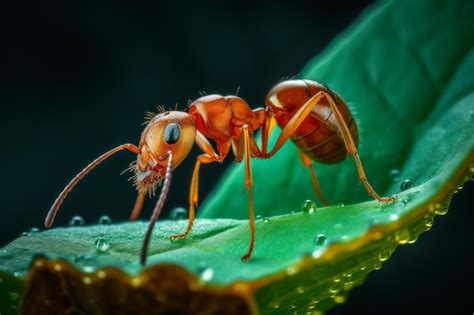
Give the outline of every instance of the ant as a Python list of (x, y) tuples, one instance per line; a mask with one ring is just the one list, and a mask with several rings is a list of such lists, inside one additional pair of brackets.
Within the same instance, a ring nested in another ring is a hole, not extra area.
[[(154, 195), (158, 185), (163, 184), (159, 199), (154, 209), (143, 243), (139, 260), (143, 266), (146, 262), (148, 246), (155, 223), (159, 216), (169, 190), (173, 170), (187, 157), (195, 141), (204, 153), (197, 157), (190, 188), (189, 204), (189, 221), (184, 233), (171, 236), (171, 239), (184, 239), (191, 231), (195, 217), (195, 209), (198, 203), (199, 172), (201, 165), (223, 161), (231, 149), (238, 163), (245, 161), (245, 187), (248, 191), (249, 207), (250, 241), (248, 252), (242, 257), (242, 261), (250, 259), (255, 245), (255, 224), (252, 189), (253, 185), (251, 166), (251, 158), (267, 159), (274, 155), (289, 138), (295, 143), (304, 166), (309, 168), (315, 192), (324, 204), (329, 205), (321, 191), (312, 162), (314, 160), (328, 165), (342, 161), (350, 154), (354, 157), (360, 180), (373, 198), (383, 203), (396, 201), (394, 196), (386, 198), (380, 197), (368, 182), (357, 150), (358, 142), (358, 130), (356, 122), (343, 99), (325, 86), (315, 81), (301, 79), (283, 81), (274, 86), (267, 95), (265, 108), (251, 109), (244, 99), (237, 96), (205, 95), (190, 103), (188, 112), (176, 111), (163, 111), (155, 115), (149, 115), (138, 147), (132, 144), (123, 144), (107, 152), (96, 159), (71, 180), (54, 202), (45, 220), (45, 227), (51, 227), (61, 204), (68, 194), (81, 178), (96, 166), (115, 153), (124, 150), (128, 150), (138, 155), (137, 161), (131, 164), (138, 195), (130, 219), (134, 220), (139, 216), (146, 194)], [(268, 151), (268, 140), (276, 122), (282, 130), (273, 148)], [(254, 133), (261, 128), (261, 149), (257, 145)], [(211, 144), (208, 139), (215, 141), (217, 153)]]

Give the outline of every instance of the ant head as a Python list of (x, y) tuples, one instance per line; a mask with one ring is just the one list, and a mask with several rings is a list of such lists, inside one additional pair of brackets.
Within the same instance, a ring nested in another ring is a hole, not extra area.
[(196, 132), (196, 127), (194, 119), (187, 113), (179, 111), (166, 111), (155, 116), (151, 119), (142, 133), (139, 146), (140, 150), (135, 168), (135, 184), (140, 192), (148, 192), (153, 194), (157, 186), (161, 181), (164, 175), (166, 169), (168, 157), (168, 151), (173, 151), (172, 164), (172, 169), (176, 168), (186, 157), (189, 153), (195, 140)]

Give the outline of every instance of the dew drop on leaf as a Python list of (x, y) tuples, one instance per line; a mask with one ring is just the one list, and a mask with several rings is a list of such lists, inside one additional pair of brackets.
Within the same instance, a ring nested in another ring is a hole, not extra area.
[(98, 251), (104, 252), (108, 250), (110, 246), (109, 242), (105, 239), (103, 238), (99, 238), (95, 240), (95, 246)]
[(271, 220), (267, 217), (263, 218), (263, 220), (264, 223), (269, 223), (270, 221)]
[(407, 179), (403, 181), (400, 186), (401, 191), (404, 191), (409, 189), (413, 187), (413, 184), (411, 180)]
[(381, 262), (377, 262), (374, 266), (374, 270), (380, 270), (382, 267), (382, 263)]
[(390, 170), (389, 174), (390, 178), (391, 178), (395, 181), (397, 180), (399, 175), (400, 175), (400, 171), (397, 169), (393, 169), (391, 170)]
[(396, 232), (395, 235), (395, 240), (400, 244), (406, 244), (410, 238), (410, 233), (407, 229), (403, 229), (401, 230)]
[(208, 282), (213, 278), (214, 274), (214, 270), (210, 267), (209, 267), (202, 263), (201, 262), (198, 266), (197, 271), (199, 275), (201, 280), (205, 282)]
[(112, 222), (111, 218), (109, 216), (105, 215), (101, 216), (98, 220), (98, 223), (102, 225), (110, 225)]
[(434, 220), (433, 216), (428, 214), (429, 215), (426, 215), (424, 219), (424, 223), (426, 227), (430, 227), (431, 228), (433, 224)]
[(334, 297), (334, 302), (337, 304), (341, 304), (345, 302), (346, 301), (346, 297), (342, 295), (338, 295)]
[(83, 226), (85, 223), (84, 219), (80, 216), (73, 216), (70, 220), (68, 224), (70, 226)]
[(314, 241), (315, 245), (319, 246), (323, 246), (326, 242), (327, 238), (324, 234), (318, 234), (314, 239)]
[(337, 282), (339, 283), (336, 283), (332, 286), (330, 287), (329, 292), (333, 294), (335, 294), (342, 290), (343, 284), (341, 282)]
[(441, 206), (441, 204), (435, 204), (434, 207), (434, 213), (440, 215), (445, 215), (447, 213), (448, 209), (448, 207), (444, 206), (446, 207)]
[(169, 215), (169, 219), (174, 220), (180, 220), (187, 219), (188, 217), (188, 212), (185, 208), (181, 207), (177, 207), (173, 209), (172, 209)]
[(378, 256), (379, 261), (383, 262), (388, 260), (390, 256), (390, 251), (386, 250), (387, 251), (382, 251)]
[(315, 212), (317, 207), (315, 202), (311, 200), (305, 200), (302, 204), (302, 206), (301, 207), (303, 212), (308, 213), (313, 213)]
[(270, 303), (270, 307), (275, 308), (273, 309), (278, 309), (280, 307), (280, 303), (278, 301), (274, 301)]
[(399, 215), (395, 213), (391, 213), (393, 214), (390, 214), (389, 219), (392, 221), (397, 221), (399, 219)]

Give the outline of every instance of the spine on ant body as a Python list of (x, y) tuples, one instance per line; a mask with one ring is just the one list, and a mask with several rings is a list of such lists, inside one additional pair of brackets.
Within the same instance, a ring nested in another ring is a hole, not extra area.
[[(341, 135), (341, 129), (327, 99), (323, 97), (319, 103), (313, 108), (309, 116), (304, 120), (291, 137), (291, 139), (297, 146), (300, 150), (313, 160), (326, 164), (331, 164), (339, 162), (345, 159), (348, 153)], [(341, 97), (336, 94), (323, 85), (314, 81), (308, 80), (290, 80), (279, 83), (271, 89), (266, 99), (266, 106), (270, 109), (280, 128), (284, 128), (297, 110), (313, 96), (319, 92), (326, 92), (332, 97), (339, 111), (342, 115), (354, 140), (355, 145), (358, 146), (358, 130), (356, 122), (346, 104)]]

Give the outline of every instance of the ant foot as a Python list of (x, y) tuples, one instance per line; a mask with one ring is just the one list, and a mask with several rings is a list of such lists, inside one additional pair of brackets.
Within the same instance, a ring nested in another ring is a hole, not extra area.
[(392, 197), (384, 198), (380, 198), (379, 201), (383, 203), (387, 203), (396, 202), (397, 200), (398, 199), (394, 196), (390, 196)]
[(241, 257), (241, 260), (244, 261), (248, 261), (250, 259), (251, 255), (251, 253), (249, 253)]
[(187, 235), (185, 232), (184, 234), (174, 235), (170, 236), (170, 238), (171, 240), (184, 239)]

